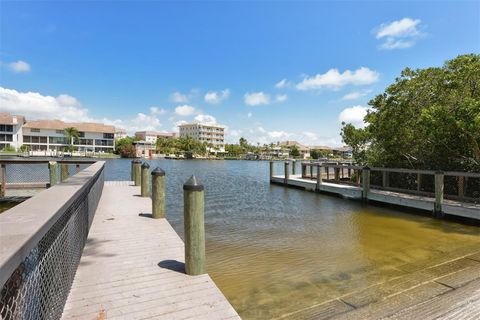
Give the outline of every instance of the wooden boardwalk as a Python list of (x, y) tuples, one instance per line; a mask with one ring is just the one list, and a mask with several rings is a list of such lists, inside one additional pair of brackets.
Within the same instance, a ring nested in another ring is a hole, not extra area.
[[(429, 197), (422, 196), (376, 189), (370, 189), (368, 196), (369, 200), (423, 210), (433, 211), (434, 199)], [(445, 214), (473, 219), (480, 221), (480, 204), (466, 203), (449, 200), (444, 200), (443, 205), (443, 210)], [(341, 195), (345, 197), (359, 199), (362, 197), (362, 187), (350, 185), (326, 182), (322, 182), (319, 191)], [(316, 190), (316, 180), (302, 178), (301, 175), (291, 175), (288, 181), (288, 186), (292, 186), (299, 187), (314, 191)], [(272, 183), (280, 184), (284, 184), (284, 176), (273, 176), (271, 180)]]
[(189, 276), (184, 273), (184, 244), (166, 219), (150, 219), (151, 199), (139, 197), (141, 187), (134, 187), (128, 182), (105, 182), (105, 186), (71, 290), (63, 314), (64, 319), (239, 319), (239, 316), (208, 275)]

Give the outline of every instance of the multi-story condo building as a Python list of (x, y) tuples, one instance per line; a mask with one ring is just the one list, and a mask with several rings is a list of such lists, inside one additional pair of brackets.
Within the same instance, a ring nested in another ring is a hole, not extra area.
[[(114, 146), (115, 130), (114, 126), (106, 125), (99, 123), (69, 123), (58, 120), (26, 120), (21, 116), (14, 116), (7, 113), (0, 113), (0, 139), (7, 140), (1, 143), (5, 144), (8, 143), (17, 150), (23, 145), (27, 146), (29, 150), (35, 153), (40, 151), (46, 154), (54, 154), (59, 151), (64, 151), (66, 147), (73, 142), (68, 141), (65, 132), (65, 128), (74, 127), (80, 132), (80, 138), (72, 143), (79, 152), (86, 151), (91, 152), (110, 153), (114, 151)], [(4, 128), (7, 132), (3, 133)]]
[(148, 131), (137, 131), (139, 132), (135, 132), (135, 136), (139, 139), (146, 142), (147, 143), (155, 144), (158, 138), (173, 138), (178, 137), (178, 133), (173, 132), (173, 133), (164, 132)]
[(224, 127), (220, 125), (210, 125), (198, 123), (194, 122), (194, 123), (179, 125), (180, 133), (180, 137), (190, 137), (201, 142), (205, 142), (212, 145), (207, 149), (211, 152), (225, 152), (225, 138)]
[(6, 113), (0, 113), (0, 150), (2, 150), (8, 146), (10, 146), (16, 149), (20, 145), (22, 144), (22, 128), (25, 123), (25, 119), (23, 116), (13, 115)]

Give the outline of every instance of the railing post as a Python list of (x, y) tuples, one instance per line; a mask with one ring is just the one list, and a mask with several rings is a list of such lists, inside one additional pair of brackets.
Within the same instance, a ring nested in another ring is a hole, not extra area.
[(149, 169), (150, 167), (148, 163), (146, 162), (141, 165), (141, 196), (144, 197), (148, 197), (149, 193)]
[(386, 171), (382, 171), (382, 186), (383, 188), (387, 188), (389, 185), (389, 173)]
[(0, 197), (5, 197), (6, 191), (6, 179), (7, 181), (6, 172), (6, 164), (1, 164), (0, 177), (0, 181), (1, 185), (0, 186)]
[(444, 215), (442, 208), (444, 193), (444, 173), (438, 170), (435, 174), (434, 178), (435, 184), (435, 197), (434, 208), (433, 212), (435, 217), (443, 217)]
[(140, 186), (141, 184), (141, 161), (139, 160), (133, 160), (135, 161), (134, 166), (134, 185), (136, 186)]
[(302, 173), (302, 178), (306, 178), (306, 163), (301, 162), (303, 163), (301, 163)]
[(329, 166), (328, 165), (324, 168), (326, 168), (327, 180), (327, 181), (331, 179), (329, 179), (330, 174), (329, 170)]
[(135, 165), (135, 160), (132, 160), (131, 163), (131, 181), (135, 181), (134, 176), (135, 178), (135, 172), (134, 169), (135, 171), (134, 163)]
[(336, 167), (334, 168), (335, 182), (338, 183), (340, 182), (340, 168)]
[(362, 197), (364, 201), (368, 200), (368, 196), (370, 191), (370, 168), (367, 166), (365, 166), (362, 171)]
[(80, 172), (80, 164), (76, 164), (76, 173)]
[(274, 180), (273, 179), (274, 173), (274, 161), (270, 161), (270, 171), (269, 169), (270, 177), (270, 181)]
[(465, 193), (464, 194), (465, 178), (464, 176), (458, 176), (458, 196), (461, 198), (463, 198)]
[(185, 270), (188, 275), (199, 275), (205, 273), (205, 242), (204, 219), (204, 186), (197, 180), (195, 176), (193, 176), (183, 185), (184, 195), (184, 222), (185, 244)]
[(310, 162), (310, 179), (313, 179), (314, 178), (313, 171), (313, 165), (314, 161), (312, 159)]
[(296, 160), (294, 160), (296, 159), (292, 160), (292, 175), (296, 175)]
[(358, 170), (355, 170), (356, 174), (356, 183), (359, 184), (360, 184), (361, 180), (361, 175), (360, 170), (356, 169)]
[(321, 170), (322, 166), (319, 164), (317, 164), (317, 168), (316, 185), (316, 191), (320, 191), (322, 183), (322, 175)]
[(58, 165), (56, 161), (50, 161), (48, 165), (49, 171), (50, 183), (50, 187), (52, 187), (57, 184), (58, 181), (57, 172)]
[(68, 164), (62, 163), (61, 165), (60, 163), (61, 174), (60, 179), (61, 177), (61, 182), (65, 181), (68, 177), (69, 175), (68, 168)]
[(162, 169), (157, 167), (156, 169), (152, 171), (151, 176), (152, 174), (152, 218), (156, 219), (161, 218), (165, 218), (165, 173)]
[(421, 174), (419, 173), (417, 173), (417, 191), (421, 191)]
[(286, 185), (288, 184), (288, 180), (290, 175), (290, 168), (289, 170), (290, 163), (289, 161), (285, 161), (285, 165), (284, 174), (285, 175), (284, 180), (284, 184)]

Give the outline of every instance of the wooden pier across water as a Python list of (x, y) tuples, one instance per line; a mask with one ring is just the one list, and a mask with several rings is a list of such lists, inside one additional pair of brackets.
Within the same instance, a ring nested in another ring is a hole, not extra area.
[[(334, 194), (348, 198), (359, 199), (429, 211), (441, 216), (446, 214), (480, 221), (480, 194), (476, 194), (476, 198), (465, 196), (466, 179), (475, 179), (480, 186), (480, 173), (443, 172), (382, 168), (373, 168), (345, 165), (310, 163), (302, 163), (302, 169), (300, 174), (296, 174), (296, 166), (294, 161), (290, 170), (290, 162), (286, 161), (283, 175), (274, 175), (272, 162), (270, 168), (270, 183), (306, 189), (312, 191)], [(395, 173), (415, 175), (417, 186), (416, 190), (396, 188), (391, 187), (389, 173)], [(444, 176), (457, 177), (458, 194), (453, 196), (445, 193), (444, 188)], [(428, 192), (421, 190), (422, 178), (429, 175), (435, 177), (434, 191)], [(372, 186), (371, 171), (381, 173), (381, 184)]]
[(152, 205), (150, 197), (140, 197), (140, 187), (133, 186), (131, 182), (105, 182), (103, 193), (90, 230), (87, 241), (63, 314), (62, 319), (144, 319), (148, 318), (161, 319), (239, 319), (236, 312), (208, 274), (197, 276), (186, 275), (184, 271), (184, 244), (166, 219), (151, 219)]

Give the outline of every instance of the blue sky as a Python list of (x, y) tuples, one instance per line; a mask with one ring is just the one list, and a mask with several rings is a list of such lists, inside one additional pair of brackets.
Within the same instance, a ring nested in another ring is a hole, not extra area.
[(419, 68), (442, 65), (444, 61), (460, 54), (480, 52), (480, 2), (443, 1), (405, 2), (380, 1), (368, 2), (161, 2), (157, 1), (135, 2), (95, 1), (79, 2), (10, 2), (0, 1), (0, 29), (0, 110), (26, 115), (30, 118), (59, 118), (69, 121), (104, 121), (132, 131), (145, 129), (171, 132), (179, 122), (197, 120), (222, 124), (228, 128), (228, 141), (237, 141), (242, 135), (252, 142), (264, 143), (292, 139), (308, 144), (336, 146), (342, 144), (339, 134), (341, 119), (360, 125), (368, 100), (385, 89), (405, 67)]

